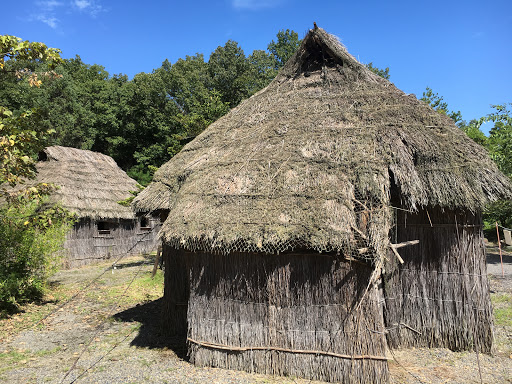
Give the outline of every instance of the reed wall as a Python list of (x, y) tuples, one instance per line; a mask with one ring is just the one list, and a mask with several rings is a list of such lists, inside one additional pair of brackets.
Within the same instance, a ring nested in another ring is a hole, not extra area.
[(82, 218), (76, 223), (68, 234), (64, 246), (64, 252), (65, 256), (63, 262), (64, 266), (68, 268), (80, 267), (124, 254), (135, 254), (148, 253), (155, 249), (158, 241), (157, 236), (159, 229), (161, 225), (159, 217), (151, 217), (146, 220), (146, 225), (142, 228), (140, 218), (136, 220), (111, 220), (100, 222), (87, 218)]
[(404, 261), (403, 265), (398, 264), (395, 257), (390, 257), (384, 277), (385, 307), (384, 311), (388, 333), (387, 337), (390, 348), (413, 347), (445, 347), (455, 350), (477, 350), (481, 352), (490, 352), (492, 348), (493, 334), (493, 322), (485, 257), (485, 248), (483, 240), (481, 215), (462, 211), (441, 210), (440, 208), (433, 208), (413, 214), (398, 209), (396, 215), (396, 231), (393, 235), (395, 243), (411, 240), (418, 240), (420, 244), (398, 249)]
[[(227, 368), (268, 374), (291, 375), (312, 379), (348, 383), (384, 383), (388, 381), (388, 368), (385, 356), (385, 343), (384, 328), (378, 290), (372, 286), (367, 290), (372, 269), (365, 263), (350, 263), (339, 257), (306, 252), (271, 255), (252, 253), (232, 253), (227, 255), (178, 251), (165, 246), (166, 262), (165, 314), (167, 327), (175, 327), (174, 332), (187, 330), (190, 360), (196, 365)], [(188, 302), (188, 306), (178, 305)]]
[(177, 250), (164, 243), (163, 244), (162, 252), (165, 269), (164, 284), (163, 319), (163, 331), (166, 335), (175, 336), (186, 336), (187, 332), (187, 314), (189, 294), (189, 260), (184, 254), (184, 250)]

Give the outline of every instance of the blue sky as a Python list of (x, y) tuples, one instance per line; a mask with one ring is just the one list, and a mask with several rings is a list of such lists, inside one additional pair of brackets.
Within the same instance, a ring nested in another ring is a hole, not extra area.
[(178, 58), (204, 52), (206, 60), (215, 48), (230, 39), (237, 41), (248, 56), (254, 49), (265, 49), (280, 29), (293, 29), (303, 37), (315, 20), (320, 27), (339, 37), (351, 54), (364, 63), (372, 62), (380, 68), (390, 67), (391, 81), (399, 88), (420, 98), (427, 85), (444, 97), (452, 110), (460, 110), (465, 120), (477, 118), (491, 112), (490, 104), (512, 102), (512, 0), (472, 0), (344, 1), (252, 0), (189, 1), (75, 0), (30, 0), (22, 2), (8, 2), (2, 6), (4, 16), (0, 28), (0, 34), (11, 34), (27, 40), (44, 42), (49, 46), (61, 49), (66, 59), (79, 54), (85, 63), (103, 65), (110, 74), (125, 73), (130, 77), (139, 72), (150, 72), (168, 58), (173, 64)]

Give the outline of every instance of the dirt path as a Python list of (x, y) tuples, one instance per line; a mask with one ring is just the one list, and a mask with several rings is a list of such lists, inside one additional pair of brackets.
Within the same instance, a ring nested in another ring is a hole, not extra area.
[[(258, 383), (312, 383), (308, 380), (252, 374), (220, 369), (195, 367), (184, 360), (185, 353), (182, 341), (165, 338), (161, 333), (159, 325), (162, 288), (162, 277), (160, 272), (154, 280), (150, 278), (152, 262), (139, 257), (123, 261), (115, 270), (109, 269), (107, 264), (60, 272), (53, 278), (54, 286), (46, 304), (26, 306), (25, 312), (0, 321), (0, 382), (11, 383)], [(496, 264), (494, 252), (489, 255), (489, 269), (492, 294), (495, 307), (504, 309), (504, 316), (496, 326), (497, 352), (495, 356), (481, 355), (465, 352), (457, 353), (444, 349), (418, 349), (393, 352), (396, 359), (390, 361), (391, 383), (480, 383), (479, 360), (483, 383), (512, 383), (512, 318), (507, 323), (507, 313), (512, 313), (512, 256), (505, 257), (507, 274), (501, 278), (501, 265)], [(66, 305), (59, 309), (63, 303), (104, 271), (107, 271), (92, 285)], [(52, 311), (56, 312), (34, 328), (38, 320)], [(125, 287), (131, 282), (131, 287), (123, 294)]]

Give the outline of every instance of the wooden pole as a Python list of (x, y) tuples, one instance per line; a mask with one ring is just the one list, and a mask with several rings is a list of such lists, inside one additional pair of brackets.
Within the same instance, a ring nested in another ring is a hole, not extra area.
[(419, 240), (410, 240), (412, 241), (408, 241), (396, 244), (391, 244), (389, 245), (391, 249), (401, 264), (404, 264), (404, 261), (399, 254), (397, 250), (399, 248), (405, 247), (406, 246), (419, 244)]
[(161, 256), (162, 246), (160, 245), (158, 245), (157, 250), (157, 252), (153, 268), (152, 272), (152, 276), (151, 276), (153, 279), (157, 271), (159, 263), (159, 260)]
[(502, 277), (504, 277), (504, 269), (502, 255), (501, 243), (499, 233), (498, 227), (498, 223), (496, 221), (496, 227), (498, 243), (499, 247), (500, 259), (502, 271)]

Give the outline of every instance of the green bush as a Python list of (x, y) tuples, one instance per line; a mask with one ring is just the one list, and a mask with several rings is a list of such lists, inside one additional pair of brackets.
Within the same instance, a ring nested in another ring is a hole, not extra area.
[(74, 220), (70, 213), (57, 205), (47, 205), (44, 196), (35, 188), (28, 193), (22, 194), (10, 199), (0, 209), (0, 317), (17, 310), (19, 304), (41, 298), (45, 290), (48, 277), (55, 272), (60, 263), (60, 252), (66, 236)]

